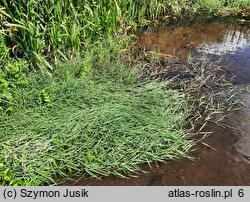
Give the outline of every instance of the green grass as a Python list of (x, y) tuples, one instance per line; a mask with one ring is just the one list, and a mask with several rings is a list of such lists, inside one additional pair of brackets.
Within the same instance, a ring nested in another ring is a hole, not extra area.
[(182, 93), (171, 90), (163, 90), (162, 84), (148, 81), (143, 83), (140, 80), (140, 64), (133, 68), (124, 64), (118, 43), (114, 38), (125, 38), (127, 31), (136, 30), (138, 26), (146, 25), (161, 19), (171, 19), (203, 13), (218, 15), (228, 12), (237, 14), (250, 5), (250, 0), (233, 1), (227, 0), (216, 1), (212, 0), (199, 1), (173, 0), (131, 0), (127, 1), (123, 0), (71, 0), (67, 1), (59, 0), (0, 0), (0, 139), (0, 183), (7, 185), (32, 185), (53, 184), (63, 177), (77, 172), (84, 173), (96, 178), (101, 176), (112, 175), (130, 174), (140, 170), (138, 166), (143, 163), (186, 157), (192, 144), (183, 128), (185, 120), (190, 115), (190, 111)]
[(18, 0), (10, 1), (2, 0), (0, 3), (0, 19), (2, 23), (0, 25), (1, 30), (0, 35), (5, 35), (7, 39), (6, 43), (8, 47), (13, 48), (15, 56), (24, 58), (29, 61), (33, 68), (39, 68), (43, 73), (46, 69), (51, 70), (53, 67), (49, 64), (54, 63), (55, 65), (59, 58), (72, 58), (92, 43), (105, 36), (112, 35), (116, 32), (124, 32), (126, 28), (135, 28), (138, 23), (143, 23), (158, 17), (166, 11), (166, 4), (161, 0), (148, 1), (146, 0), (140, 1), (128, 0), (130, 1), (118, 0), (97, 0), (70, 0), (66, 1), (62, 0)]
[(194, 15), (202, 13), (209, 14), (222, 14), (226, 11), (237, 14), (244, 9), (250, 6), (250, 0), (196, 0), (192, 1), (182, 0), (111, 0), (70, 0), (66, 1), (62, 0), (14, 0), (10, 1), (2, 0), (0, 2), (0, 36), (6, 36), (6, 46), (11, 49), (15, 57), (26, 59), (33, 68), (39, 69), (43, 72), (52, 70), (59, 60), (63, 58), (73, 58), (78, 54), (84, 52), (89, 45), (105, 36), (112, 36), (115, 34), (122, 35), (129, 30), (136, 30), (138, 26), (145, 25), (163, 19), (173, 19), (167, 17), (180, 17), (188, 15)]
[(244, 10), (249, 10), (250, 2), (250, 0), (208, 0), (201, 0), (203, 1), (198, 1), (194, 7), (196, 7), (197, 10), (205, 10), (212, 14), (217, 15), (237, 15), (244, 14)]
[(188, 151), (192, 145), (191, 141), (187, 139), (186, 131), (182, 128), (188, 110), (182, 94), (172, 90), (164, 91), (160, 83), (148, 82), (141, 84), (126, 84), (110, 79), (106, 82), (79, 78), (60, 79), (56, 77), (52, 79), (33, 80), (28, 87), (18, 89), (14, 92), (14, 96), (17, 101), (15, 105), (15, 111), (11, 114), (2, 113), (0, 117), (0, 136), (1, 140), (0, 147), (0, 183), (5, 184), (15, 185), (22, 184), (27, 185), (54, 184), (55, 180), (74, 172), (86, 173), (93, 177), (107, 176), (113, 174), (120, 176), (126, 173), (130, 174), (140, 170), (138, 165), (155, 161), (163, 161), (187, 156)]
[(30, 72), (25, 78), (25, 83), (14, 83), (15, 87), (9, 89), (12, 96), (11, 101), (11, 110), (0, 110), (0, 184), (5, 185), (33, 185), (56, 184), (62, 179), (67, 178), (72, 174), (78, 173), (97, 178), (110, 175), (132, 175), (140, 170), (139, 166), (144, 163), (188, 157), (188, 152), (193, 143), (188, 137), (187, 131), (183, 127), (186, 118), (189, 114), (188, 106), (182, 93), (169, 89), (165, 89), (167, 85), (151, 81), (142, 81), (140, 68), (145, 64), (140, 64), (129, 66), (129, 57), (123, 55), (118, 44), (114, 41), (108, 39), (107, 42), (98, 43), (86, 51), (83, 57), (79, 56), (74, 59), (61, 62), (51, 76), (45, 76), (37, 72)]

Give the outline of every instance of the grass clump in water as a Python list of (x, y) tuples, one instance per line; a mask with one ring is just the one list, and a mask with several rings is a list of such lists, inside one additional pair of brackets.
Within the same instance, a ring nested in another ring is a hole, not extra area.
[(162, 161), (186, 156), (193, 143), (188, 139), (185, 131), (182, 127), (188, 112), (187, 107), (182, 94), (172, 90), (164, 91), (161, 83), (151, 82), (140, 84), (132, 83), (128, 84), (112, 79), (104, 80), (71, 77), (67, 79), (58, 77), (37, 80), (33, 79), (27, 88), (19, 88), (13, 93), (16, 100), (15, 110), (11, 115), (3, 111), (0, 117), (0, 136), (1, 140), (0, 147), (0, 180), (1, 184), (19, 185), (36, 185), (57, 183), (56, 179), (66, 176), (73, 172), (85, 173), (95, 178), (110, 175), (130, 174), (140, 170), (138, 165), (155, 161)]

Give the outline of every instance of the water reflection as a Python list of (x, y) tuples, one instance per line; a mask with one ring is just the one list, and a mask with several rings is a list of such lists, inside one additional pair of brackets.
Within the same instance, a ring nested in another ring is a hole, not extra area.
[(190, 53), (196, 51), (205, 52), (211, 54), (220, 55), (228, 53), (232, 53), (237, 50), (242, 49), (250, 45), (250, 31), (247, 26), (240, 26), (218, 22), (211, 22), (206, 24), (200, 24), (196, 23), (189, 26), (187, 25), (176, 27), (172, 27), (162, 28), (157, 31), (153, 32), (145, 32), (139, 35), (139, 43), (141, 47), (150, 50), (156, 50), (164, 54), (169, 55), (177, 56), (182, 58), (186, 58)]
[(197, 50), (201, 52), (210, 54), (219, 55), (231, 54), (235, 54), (236, 51), (244, 52), (245, 51), (244, 49), (248, 47), (250, 47), (250, 30), (247, 29), (245, 32), (241, 29), (237, 30), (237, 29), (238, 28), (230, 26), (232, 27), (225, 27), (227, 30), (226, 34), (223, 36), (222, 40), (218, 42), (219, 41), (213, 42), (215, 41), (208, 42), (197, 47)]

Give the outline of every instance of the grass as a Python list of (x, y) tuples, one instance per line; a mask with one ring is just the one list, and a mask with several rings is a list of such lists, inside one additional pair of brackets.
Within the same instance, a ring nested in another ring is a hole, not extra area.
[(121, 0), (110, 0), (106, 1), (102, 0), (65, 1), (61, 0), (55, 1), (33, 0), (9, 1), (3, 0), (0, 4), (1, 35), (3, 35), (7, 38), (6, 43), (8, 47), (13, 48), (13, 52), (16, 57), (24, 57), (33, 66), (31, 67), (40, 69), (44, 73), (48, 70), (53, 70), (52, 63), (56, 65), (59, 58), (70, 58), (74, 57), (80, 52), (84, 51), (86, 47), (104, 36), (110, 36), (119, 31), (124, 32), (126, 29), (135, 28), (138, 22), (142, 22), (155, 18), (164, 13), (166, 3), (161, 0), (149, 1), (137, 1), (131, 0), (127, 1)]
[(11, 96), (11, 110), (2, 110), (0, 116), (0, 181), (2, 185), (33, 185), (56, 184), (64, 177), (68, 177), (71, 173), (84, 173), (96, 178), (113, 174), (119, 176), (132, 174), (140, 170), (139, 164), (178, 158), (188, 156), (188, 150), (194, 144), (188, 139), (187, 132), (183, 128), (183, 123), (188, 113), (187, 104), (183, 98), (183, 94), (173, 90), (164, 91), (162, 84), (150, 81), (140, 82), (140, 66), (129, 66), (125, 60), (119, 46), (115, 41), (108, 38), (107, 42), (97, 43), (86, 51), (84, 57), (79, 56), (72, 60), (67, 60), (59, 65), (52, 76), (45, 76), (36, 72), (31, 72), (25, 76), (19, 72), (23, 64), (21, 60), (15, 66), (13, 62), (7, 63), (10, 67), (5, 75), (11, 78), (18, 78), (9, 89)]
[[(209, 14), (217, 14), (234, 11), (241, 11), (249, 6), (250, 0), (234, 1), (225, 0), (217, 1), (210, 0), (202, 1), (177, 1), (155, 0), (150, 1), (122, 0), (106, 1), (86, 0), (82, 1), (16, 0), (11, 1), (1, 0), (0, 5), (0, 57), (1, 61), (0, 68), (0, 181), (1, 185), (33, 185), (56, 184), (58, 180), (73, 173), (84, 173), (96, 178), (113, 174), (119, 176), (130, 175), (140, 170), (139, 164), (157, 161), (164, 161), (188, 156), (188, 151), (193, 144), (184, 128), (186, 121), (192, 115), (192, 110), (201, 103), (209, 111), (204, 103), (205, 96), (194, 106), (186, 101), (186, 95), (191, 92), (172, 90), (164, 84), (148, 80), (141, 82), (140, 77), (141, 64), (131, 63), (136, 65), (131, 68), (130, 61), (121, 57), (121, 50), (114, 38), (125, 38), (128, 31), (135, 30), (140, 26), (146, 25), (164, 19), (173, 19), (189, 15), (193, 15), (208, 11)], [(204, 89), (200, 82), (190, 86), (191, 90), (198, 89)], [(200, 78), (206, 78), (206, 75), (200, 75)], [(200, 118), (208, 117), (202, 114)]]
[(228, 12), (237, 14), (249, 6), (250, 6), (250, 0), (240, 0), (236, 1), (232, 0), (196, 0), (192, 1), (180, 0), (143, 0), (139, 1), (135, 0), (131, 0), (127, 1), (123, 0), (71, 0), (67, 1), (59, 0), (46, 1), (42, 0), (16, 0), (10, 1), (2, 0), (0, 3), (0, 35), (6, 38), (5, 42), (7, 47), (12, 49), (12, 56), (16, 58), (22, 58), (28, 61), (32, 68), (39, 69), (44, 73), (52, 70), (60, 59), (69, 59), (74, 57), (78, 54), (84, 52), (87, 47), (103, 37), (112, 36), (116, 33), (120, 36), (130, 30), (136, 30), (138, 26), (146, 25), (163, 19), (168, 20), (202, 13), (219, 15)]
[[(113, 174), (119, 176), (130, 175), (140, 170), (140, 164), (179, 158), (188, 156), (188, 152), (193, 143), (188, 138), (187, 131), (182, 127), (189, 112), (187, 104), (182, 93), (172, 90), (164, 90), (165, 84), (152, 81), (139, 82), (139, 71), (127, 70), (128, 66), (122, 65), (119, 54), (114, 57), (106, 57), (106, 63), (101, 62), (99, 57), (92, 60), (92, 64), (98, 66), (100, 71), (92, 72), (91, 76), (87, 77), (79, 71), (89, 58), (61, 64), (60, 70), (52, 77), (44, 77), (34, 73), (28, 77), (29, 85), (17, 87), (13, 92), (13, 109), (11, 113), (2, 111), (0, 117), (0, 136), (1, 140), (0, 147), (0, 183), (6, 185), (32, 185), (57, 184), (62, 177), (67, 177), (72, 173), (84, 173), (96, 178)], [(105, 51), (112, 52), (105, 47)], [(115, 67), (119, 70), (114, 72)]]

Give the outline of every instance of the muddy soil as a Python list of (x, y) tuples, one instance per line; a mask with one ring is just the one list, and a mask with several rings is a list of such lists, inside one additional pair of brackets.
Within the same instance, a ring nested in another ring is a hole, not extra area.
[[(143, 170), (149, 172), (140, 174), (136, 178), (124, 179), (111, 176), (103, 178), (102, 180), (92, 180), (80, 178), (77, 181), (67, 182), (66, 185), (93, 185), (97, 186), (110, 185), (148, 185), (152, 186), (173, 185), (250, 185), (250, 92), (239, 92), (237, 96), (247, 105), (244, 108), (232, 114), (223, 121), (238, 129), (239, 135), (232, 134), (227, 130), (211, 124), (207, 129), (213, 133), (194, 147), (191, 154), (194, 158), (192, 161), (188, 159), (183, 159), (176, 161), (171, 161), (164, 164), (152, 164), (151, 168), (147, 165), (142, 166)], [(197, 57), (205, 53), (212, 60), (217, 60), (222, 57), (221, 63), (226, 74), (234, 77), (234, 85), (241, 86), (245, 88), (250, 87), (250, 23), (239, 20), (232, 22), (224, 22), (218, 21), (188, 24), (182, 26), (161, 28), (151, 32), (144, 32), (139, 35), (139, 42), (141, 49), (152, 50), (166, 56), (173, 56), (185, 59), (191, 54)]]

